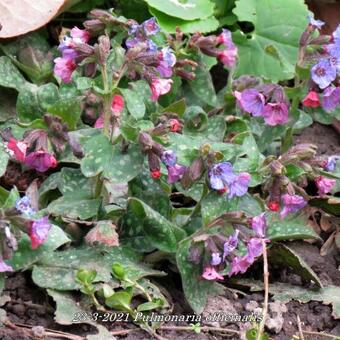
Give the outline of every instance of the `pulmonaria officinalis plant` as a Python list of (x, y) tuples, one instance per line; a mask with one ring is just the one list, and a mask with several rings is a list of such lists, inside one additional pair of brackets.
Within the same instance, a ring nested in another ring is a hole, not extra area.
[[(339, 26), (330, 37), (320, 34), (323, 23), (303, 13), (306, 25), (295, 32), (296, 40), (288, 44), (274, 41), (263, 48), (271, 63), (279, 63), (282, 70), (258, 70), (259, 65), (244, 73), (244, 56), (248, 40), (238, 24), (212, 29), (211, 34), (187, 33), (190, 27), (172, 30), (158, 13), (140, 23), (111, 11), (92, 10), (83, 25), (62, 31), (53, 61), (53, 76), (48, 83), (30, 84), (7, 56), (0, 57), (0, 86), (7, 86), (18, 91), (16, 120), (6, 119), (1, 127), (0, 172), (6, 180), (14, 167), (23, 176), (37, 177), (31, 184), (18, 180), (17, 189), (5, 183), (0, 190), (0, 272), (32, 268), (35, 283), (45, 288), (58, 303), (58, 291), (80, 290), (97, 311), (124, 311), (152, 335), (156, 334), (158, 323), (138, 320), (137, 315), (147, 316), (150, 312), (169, 313), (170, 306), (163, 292), (149, 277), (166, 275), (159, 268), (180, 276), (185, 297), (193, 310), (199, 314), (204, 310), (208, 296), (223, 284), (242, 282), (242, 276), (258, 278), (257, 265), (263, 261), (267, 279), (267, 261), (286, 266), (292, 268), (315, 288), (322, 285), (316, 274), (291, 250), (289, 259), (282, 249), (289, 246), (289, 240), (321, 239), (310, 226), (308, 218), (313, 206), (333, 214), (339, 203), (333, 196), (339, 189), (338, 155), (321, 155), (313, 143), (294, 143), (294, 135), (317, 119), (335, 118), (340, 105), (339, 68)], [(223, 84), (216, 86), (212, 79), (211, 67), (223, 73)], [(235, 3), (235, 17), (244, 18), (241, 0)], [(4, 66), (16, 73), (1, 83)], [(187, 24), (202, 23), (198, 18), (182, 18)], [(261, 36), (261, 28), (256, 23), (253, 34)], [(289, 53), (282, 53), (282, 46), (291, 46)], [(260, 325), (257, 334), (264, 333)]]

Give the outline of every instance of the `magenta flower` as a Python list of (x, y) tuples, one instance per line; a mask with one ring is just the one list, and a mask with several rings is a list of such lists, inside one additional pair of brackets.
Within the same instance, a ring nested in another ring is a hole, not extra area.
[(209, 280), (222, 280), (224, 279), (222, 275), (221, 275), (216, 271), (214, 267), (211, 267), (209, 266), (205, 268), (203, 273), (202, 276), (204, 279)]
[(114, 95), (112, 100), (111, 107), (112, 112), (116, 114), (120, 114), (123, 111), (124, 107), (124, 98), (120, 95)]
[(47, 216), (46, 216), (34, 221), (32, 221), (30, 227), (29, 234), (31, 241), (31, 245), (32, 249), (36, 249), (37, 248), (43, 243), (44, 243), (48, 236), (49, 230), (50, 230), (52, 226), (49, 221)]
[(251, 221), (251, 226), (253, 230), (254, 230), (257, 237), (263, 238), (265, 237), (265, 233), (267, 226), (266, 216), (265, 213), (263, 213), (259, 215), (252, 218)]
[(260, 238), (256, 238), (254, 237), (249, 240), (247, 244), (247, 256), (250, 263), (252, 263), (256, 260), (254, 259), (262, 255), (263, 251), (262, 239)]
[(217, 54), (217, 58), (226, 66), (230, 68), (232, 68), (236, 65), (237, 57), (237, 47), (234, 45), (229, 48), (224, 49), (218, 52)]
[(236, 176), (233, 180), (229, 185), (228, 198), (231, 199), (235, 197), (235, 196), (240, 197), (244, 196), (247, 193), (249, 184), (251, 177), (249, 173), (243, 172)]
[(45, 151), (41, 150), (30, 153), (25, 160), (25, 164), (30, 167), (33, 168), (39, 172), (44, 172), (48, 170), (50, 168), (55, 168), (57, 165), (57, 161), (53, 155)]
[(74, 42), (79, 43), (88, 43), (88, 42), (90, 39), (90, 33), (86, 30), (82, 30), (76, 27), (75, 27), (71, 29), (71, 33), (70, 34), (73, 39)]
[(156, 102), (158, 100), (159, 96), (163, 95), (167, 93), (171, 90), (171, 84), (174, 82), (170, 79), (165, 79), (157, 78), (153, 78), (151, 83), (150, 86), (152, 94), (151, 99), (151, 100)]
[(13, 138), (11, 138), (7, 144), (7, 148), (14, 159), (20, 162), (24, 162), (25, 161), (26, 153), (28, 146), (26, 143), (18, 141)]
[(6, 272), (12, 272), (13, 270), (13, 268), (9, 265), (6, 264), (3, 260), (4, 259), (0, 259), (0, 271), (1, 273)]
[(223, 248), (224, 248), (223, 255), (223, 261), (229, 255), (237, 248), (238, 242), (239, 230), (235, 230), (234, 234), (230, 235), (226, 242), (224, 243)]
[(219, 265), (222, 261), (220, 253), (216, 252), (215, 252), (211, 254), (211, 262), (210, 260), (211, 265), (215, 266)]
[(168, 173), (168, 180), (167, 180), (169, 184), (172, 184), (180, 180), (185, 172), (186, 171), (186, 167), (178, 164), (176, 164), (167, 167)]
[(281, 199), (284, 206), (284, 207), (280, 213), (280, 218), (282, 219), (286, 216), (291, 213), (294, 213), (300, 210), (305, 207), (307, 203), (302, 196), (296, 195), (284, 194)]
[(325, 169), (330, 172), (334, 171), (336, 167), (337, 160), (339, 160), (340, 158), (340, 156), (335, 156), (337, 155), (328, 157), (327, 162)]
[(235, 275), (239, 273), (245, 273), (250, 266), (254, 262), (249, 259), (247, 255), (243, 255), (245, 256), (238, 256), (234, 257), (231, 265), (231, 269), (229, 273), (228, 274), (229, 277), (233, 275)]
[(314, 82), (322, 89), (324, 89), (327, 87), (335, 80), (336, 76), (336, 68), (331, 62), (329, 59), (320, 59), (318, 63), (311, 68), (311, 77)]
[(271, 126), (281, 125), (287, 123), (288, 119), (288, 108), (286, 104), (284, 103), (269, 103), (267, 104), (266, 104), (262, 113), (263, 118), (264, 116), (265, 123)]
[(328, 112), (333, 111), (339, 104), (340, 106), (340, 86), (334, 87), (335, 86), (330, 86), (325, 89), (323, 93), (322, 106), (323, 109)]
[(161, 158), (162, 162), (167, 166), (174, 166), (177, 162), (177, 157), (174, 151), (172, 150), (167, 150), (162, 153)]
[(173, 67), (176, 63), (176, 58), (169, 47), (165, 47), (160, 51), (158, 55), (159, 63), (156, 69), (159, 73), (161, 77), (171, 77), (173, 72), (172, 69)]
[(218, 44), (222, 44), (228, 47), (234, 45), (232, 41), (231, 31), (230, 33), (230, 31), (226, 29), (222, 29), (222, 33), (217, 37), (217, 40)]
[(255, 89), (246, 89), (240, 93), (239, 98), (237, 98), (239, 101), (241, 108), (245, 111), (252, 114), (254, 116), (261, 116), (265, 104), (265, 100), (264, 96)]
[(71, 81), (72, 76), (73, 72), (76, 68), (76, 66), (75, 62), (71, 59), (58, 57), (59, 58), (54, 59), (55, 66), (54, 67), (54, 74), (59, 77), (61, 78), (64, 83), (70, 83)]
[(213, 165), (212, 167), (211, 167), (208, 173), (209, 180), (211, 188), (217, 190), (222, 190), (226, 189), (229, 190), (229, 186), (237, 176), (234, 174), (232, 164), (228, 162), (224, 162)]
[(318, 189), (318, 194), (321, 196), (323, 196), (330, 192), (333, 188), (336, 183), (336, 181), (337, 180), (328, 178), (321, 176), (320, 176), (315, 179), (315, 183)]

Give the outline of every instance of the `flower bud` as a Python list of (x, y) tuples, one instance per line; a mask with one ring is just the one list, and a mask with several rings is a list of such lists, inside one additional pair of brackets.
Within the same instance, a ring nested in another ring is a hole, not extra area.
[(110, 44), (110, 40), (108, 36), (103, 35), (98, 38), (98, 44), (95, 45), (94, 50), (95, 48), (95, 53), (97, 57), (98, 62), (100, 65), (104, 65), (106, 63), (107, 57), (108, 57), (111, 45)]

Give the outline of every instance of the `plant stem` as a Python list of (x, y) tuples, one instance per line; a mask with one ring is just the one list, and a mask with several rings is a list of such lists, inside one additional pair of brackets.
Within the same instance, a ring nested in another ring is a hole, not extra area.
[(266, 243), (264, 239), (262, 239), (263, 255), (263, 266), (264, 286), (264, 291), (265, 289), (264, 298), (264, 303), (262, 315), (262, 319), (257, 333), (256, 340), (260, 340), (264, 331), (264, 328), (267, 315), (268, 307), (269, 286), (269, 278), (268, 265), (267, 252)]
[(109, 90), (109, 86), (107, 70), (106, 64), (103, 64), (101, 68), (102, 79), (103, 83), (104, 91), (103, 99), (104, 115), (104, 133), (108, 138), (109, 136), (109, 129), (111, 113), (111, 95)]

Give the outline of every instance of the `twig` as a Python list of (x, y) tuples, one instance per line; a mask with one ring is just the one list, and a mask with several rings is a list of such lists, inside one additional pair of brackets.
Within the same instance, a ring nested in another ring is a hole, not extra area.
[(268, 307), (269, 285), (269, 279), (268, 264), (267, 253), (266, 242), (263, 238), (262, 240), (263, 254), (263, 266), (264, 286), (264, 291), (265, 289), (264, 296), (264, 303), (262, 315), (262, 319), (257, 333), (256, 340), (260, 340), (262, 336), (264, 330), (266, 318), (267, 316)]
[(331, 338), (335, 340), (336, 339), (340, 339), (338, 336), (326, 333), (319, 332), (307, 331), (303, 330), (301, 331), (305, 334), (311, 335), (322, 336), (329, 338)]
[(299, 315), (297, 315), (297, 323), (298, 327), (299, 335), (300, 340), (304, 340), (303, 331), (301, 325), (301, 321)]

